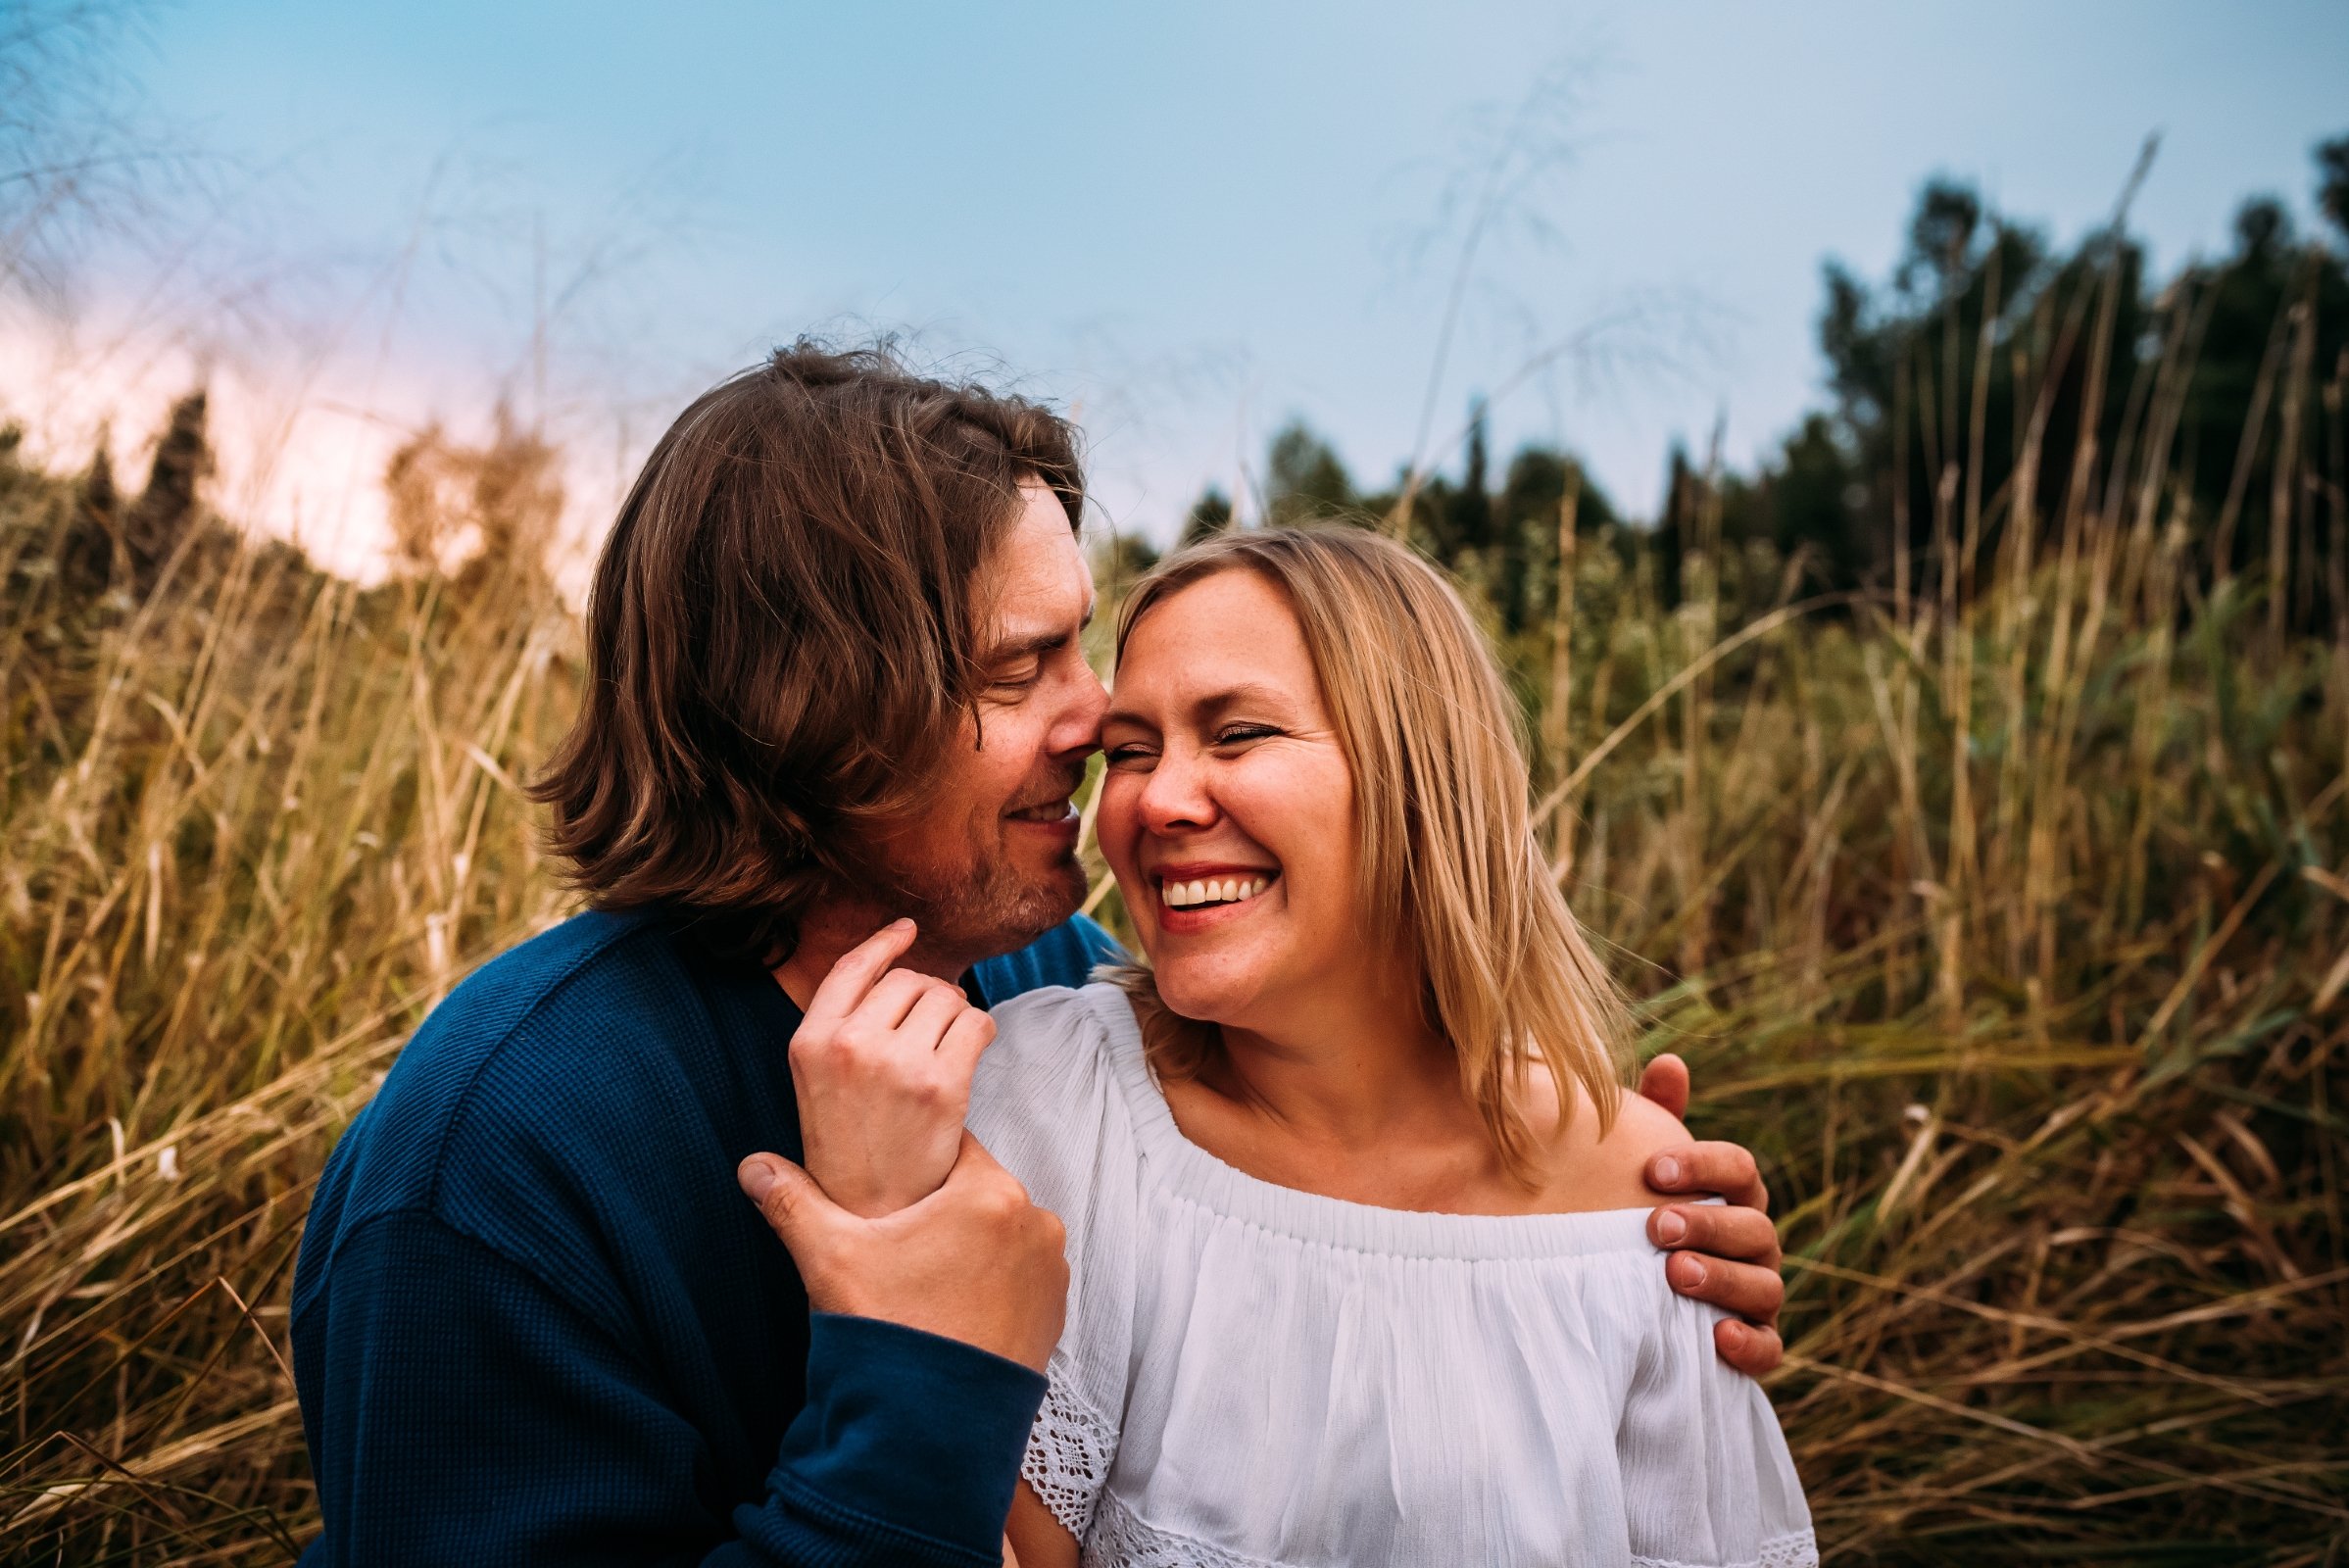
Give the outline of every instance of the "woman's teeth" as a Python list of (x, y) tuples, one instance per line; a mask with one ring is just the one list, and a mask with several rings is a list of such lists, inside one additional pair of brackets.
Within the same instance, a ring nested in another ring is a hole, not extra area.
[(1168, 906), (1178, 907), (1236, 902), (1255, 897), (1268, 888), (1270, 879), (1262, 877), (1184, 880), (1162, 883), (1162, 900)]

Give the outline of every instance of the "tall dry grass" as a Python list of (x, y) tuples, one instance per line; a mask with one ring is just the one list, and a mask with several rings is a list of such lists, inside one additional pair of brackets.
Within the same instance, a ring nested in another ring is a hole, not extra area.
[(307, 1496), (299, 1420), (284, 1363), (286, 1287), (309, 1187), (335, 1134), (364, 1101), (414, 1023), (477, 958), (561, 917), (516, 781), (568, 720), (576, 627), (531, 560), (554, 514), (547, 454), (516, 437), (485, 453), (421, 442), (392, 476), (404, 546), (428, 559), (436, 542), (478, 533), (517, 548), (369, 592), (316, 572), (283, 548), (255, 548), (196, 514), (143, 573), (125, 542), (138, 507), (109, 503), (109, 488), (0, 469), (8, 622), (0, 649), (8, 767), (0, 803), (0, 1559), (88, 1562), (290, 1556)]
[[(1945, 481), (1933, 557), (1882, 600), (1799, 601), (1789, 564), (1696, 533), (1676, 611), (1612, 548), (1568, 549), (1569, 614), (1506, 650), (1534, 709), (1558, 869), (1641, 1002), (1649, 1040), (1692, 1058), (1700, 1133), (1749, 1142), (1769, 1165), (1789, 1254), (1788, 1367), (1773, 1386), (1832, 1558), (1891, 1561), (2335, 1562), (2349, 1545), (2349, 1275), (2340, 1200), (2349, 979), (2349, 639), (2290, 640), (2267, 612), (2268, 580), (2203, 581), (2170, 438), (2187, 363), (2174, 332), (2117, 451), (2081, 450), (2056, 498)], [(0, 804), (0, 1555), (29, 1562), (282, 1561), (309, 1533), (312, 1504), (285, 1350), (285, 1291), (306, 1197), (326, 1151), (422, 1012), (471, 964), (562, 915), (517, 785), (566, 720), (576, 676), (575, 627), (529, 563), (544, 459), (516, 437), (488, 452), (426, 452), (400, 476), (418, 539), (502, 541), (472, 565), (364, 592), (194, 519), (143, 579), (92, 486), (0, 466), (6, 772)], [(2307, 390), (2334, 458), (2284, 498), (2341, 545), (2341, 372)]]
[[(2168, 300), (2164, 351), (2144, 364), (2118, 447), (2062, 453), (2063, 495), (2033, 495), (2046, 419), (2074, 341), (2104, 365), (2117, 280), (2020, 369), (2030, 398), (2014, 482), (1986, 495), (1963, 458), (1942, 468), (1926, 570), (1859, 603), (1788, 604), (1794, 575), (1764, 552), (1732, 560), (1700, 506), (1688, 603), (1667, 616), (1607, 552), (1584, 552), (1578, 612), (1546, 651), (1557, 860), (1581, 910), (1645, 977), (1652, 1045), (1677, 1044), (1699, 1064), (1702, 1125), (1749, 1140), (1773, 1169), (1789, 1254), (1789, 1369), (1776, 1389), (1830, 1553), (1889, 1560), (2333, 1561), (2349, 1554), (2349, 1287), (2342, 1224), (2348, 909), (2349, 626), (2327, 641), (2287, 639), (2276, 606), (2313, 560), (2290, 543), (2325, 529), (2332, 571), (2345, 560), (2341, 414), (2349, 365), (2288, 396), (2329, 412), (2329, 462), (2278, 463), (2269, 577), (2205, 579), (2174, 437), (2191, 372), (2193, 299)], [(1970, 451), (1984, 442), (1978, 386)]]

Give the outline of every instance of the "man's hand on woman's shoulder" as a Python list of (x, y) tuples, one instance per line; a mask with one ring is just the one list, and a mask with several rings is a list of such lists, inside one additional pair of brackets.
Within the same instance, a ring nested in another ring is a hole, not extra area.
[[(1777, 1323), (1784, 1300), (1783, 1254), (1775, 1227), (1768, 1215), (1769, 1196), (1751, 1152), (1731, 1143), (1692, 1141), (1651, 1152), (1645, 1162), (1646, 1185), (1666, 1202), (1649, 1216), (1649, 1240), (1672, 1254), (1666, 1265), (1668, 1282), (1681, 1294), (1721, 1307), (1733, 1315), (1715, 1326), (1715, 1344), (1722, 1357), (1744, 1374), (1757, 1377), (1776, 1369), (1785, 1354)], [(1675, 1117), (1685, 1115), (1689, 1096), (1688, 1070), (1678, 1055), (1665, 1054), (1651, 1061), (1641, 1075), (1639, 1094)], [(1670, 1198), (1720, 1196), (1728, 1205), (1669, 1202)]]

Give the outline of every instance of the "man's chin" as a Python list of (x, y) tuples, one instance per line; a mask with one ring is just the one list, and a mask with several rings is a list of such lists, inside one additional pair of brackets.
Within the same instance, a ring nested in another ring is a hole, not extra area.
[(1057, 863), (1016, 877), (1001, 874), (960, 890), (957, 896), (931, 889), (921, 903), (928, 916), (915, 916), (942, 947), (968, 955), (971, 962), (1018, 951), (1076, 914), (1090, 891), (1082, 866), (1072, 852)]
[(1063, 866), (1055, 867), (1052, 873), (1038, 879), (1020, 902), (1022, 918), (1008, 923), (1017, 929), (1006, 931), (1003, 952), (1016, 951), (1077, 914), (1090, 890), (1082, 867), (1072, 855)]
[(1090, 890), (1083, 868), (1072, 853), (1064, 863), (1034, 885), (1031, 897), (1024, 902), (1033, 912), (1032, 919), (1034, 930), (1004, 951), (1011, 951), (1032, 941), (1075, 915), (1083, 906)]

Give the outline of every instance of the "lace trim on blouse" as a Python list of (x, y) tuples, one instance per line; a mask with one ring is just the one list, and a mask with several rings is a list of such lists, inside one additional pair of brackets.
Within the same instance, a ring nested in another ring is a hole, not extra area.
[[(1237, 1553), (1148, 1524), (1113, 1494), (1102, 1494), (1096, 1516), (1095, 1533), (1084, 1541), (1080, 1568), (1287, 1568), (1291, 1565)], [(1803, 1531), (1773, 1538), (1762, 1543), (1755, 1558), (1737, 1564), (1696, 1564), (1671, 1559), (1635, 1555), (1631, 1568), (1818, 1568), (1820, 1560), (1812, 1532)]]
[(1284, 1564), (1239, 1554), (1148, 1524), (1113, 1494), (1103, 1494), (1098, 1514), (1096, 1533), (1084, 1543), (1080, 1568), (1290, 1568)]
[(1671, 1559), (1636, 1555), (1631, 1559), (1633, 1568), (1818, 1568), (1820, 1559), (1814, 1536), (1809, 1530), (1770, 1538), (1760, 1544), (1756, 1557), (1747, 1563), (1732, 1565), (1701, 1565)]
[(1045, 1397), (1034, 1423), (1020, 1473), (1056, 1519), (1079, 1543), (1086, 1542), (1098, 1499), (1103, 1494), (1117, 1444), (1115, 1425), (1094, 1412), (1068, 1386), (1055, 1357)]

